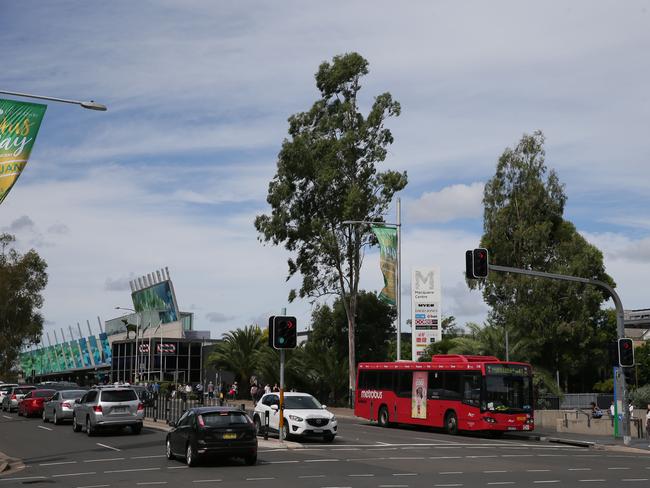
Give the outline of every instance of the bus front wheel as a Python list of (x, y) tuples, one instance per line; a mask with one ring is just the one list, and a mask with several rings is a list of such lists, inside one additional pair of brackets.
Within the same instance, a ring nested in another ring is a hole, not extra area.
[(456, 413), (453, 411), (449, 411), (445, 417), (445, 429), (448, 434), (452, 435), (456, 435), (458, 432), (458, 421)]
[(379, 426), (383, 427), (387, 427), (390, 425), (389, 416), (388, 410), (386, 406), (382, 406), (379, 411), (378, 414), (378, 422)]

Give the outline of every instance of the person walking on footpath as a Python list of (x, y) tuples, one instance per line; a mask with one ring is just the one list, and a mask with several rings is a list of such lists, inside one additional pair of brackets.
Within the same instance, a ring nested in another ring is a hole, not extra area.
[(214, 399), (214, 384), (210, 380), (207, 387), (208, 397), (210, 400)]
[[(646, 436), (649, 440), (650, 438), (650, 404), (647, 405), (646, 418)], [(650, 446), (650, 445), (648, 446), (649, 448)]]

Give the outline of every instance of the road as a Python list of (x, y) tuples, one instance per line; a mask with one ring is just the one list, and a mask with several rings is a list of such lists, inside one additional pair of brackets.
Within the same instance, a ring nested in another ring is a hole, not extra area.
[(617, 453), (560, 445), (504, 439), (497, 440), (471, 436), (449, 436), (441, 433), (407, 428), (383, 429), (364, 421), (339, 419), (340, 437), (330, 444), (310, 442), (297, 449), (260, 449), (258, 466), (248, 467), (238, 460), (228, 460), (188, 469), (181, 461), (168, 461), (164, 456), (164, 432), (145, 428), (139, 436), (127, 434), (105, 434), (94, 437), (73, 433), (70, 425), (43, 424), (40, 419), (24, 419), (13, 414), (0, 415), (0, 450), (9, 456), (21, 458), (26, 466), (24, 470), (0, 478), (0, 487), (38, 485), (78, 488), (100, 488), (154, 486), (230, 486), (250, 488), (287, 487), (296, 488), (348, 487), (355, 488), (479, 487), (581, 486), (625, 487), (650, 485), (650, 455), (637, 453)]

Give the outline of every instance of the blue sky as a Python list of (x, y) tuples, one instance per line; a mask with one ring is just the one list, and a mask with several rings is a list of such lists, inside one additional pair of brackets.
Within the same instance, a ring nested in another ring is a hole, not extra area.
[[(460, 322), (484, 320), (486, 309), (478, 292), (469, 292), (463, 282), (464, 251), (478, 244), (482, 230), (481, 186), (493, 175), (497, 157), (525, 133), (540, 129), (546, 134), (547, 165), (557, 171), (569, 197), (565, 214), (589, 240), (604, 251), (607, 271), (614, 277), (625, 308), (649, 307), (645, 275), (650, 273), (649, 158), (650, 6), (647, 1), (549, 1), (541, 3), (514, 1), (311, 2), (139, 1), (0, 1), (0, 43), (4, 56), (0, 89), (96, 101), (110, 106), (106, 113), (50, 103), (28, 166), (1, 209), (0, 227), (16, 234), (20, 248), (34, 247), (49, 262), (50, 282), (45, 292), (46, 331), (115, 315), (114, 306), (130, 306), (128, 279), (168, 265), (182, 310), (194, 311), (197, 329), (210, 329), (214, 335), (253, 322), (266, 323), (266, 317), (286, 306), (306, 326), (313, 306), (304, 300), (286, 304), (287, 291), (298, 282), (285, 283), (287, 254), (283, 249), (259, 245), (253, 225), (254, 215), (269, 211), (264, 199), (290, 115), (309, 108), (318, 95), (313, 77), (319, 63), (343, 52), (357, 51), (370, 61), (370, 73), (364, 81), (362, 104), (368, 108), (373, 96), (388, 90), (402, 105), (402, 115), (388, 123), (396, 139), (382, 168), (408, 171), (410, 184), (403, 193), (403, 276), (406, 284), (411, 265), (442, 265), (443, 313), (456, 315)], [(383, 285), (375, 250), (365, 257), (362, 287), (377, 290)], [(410, 314), (406, 296), (404, 318)]]

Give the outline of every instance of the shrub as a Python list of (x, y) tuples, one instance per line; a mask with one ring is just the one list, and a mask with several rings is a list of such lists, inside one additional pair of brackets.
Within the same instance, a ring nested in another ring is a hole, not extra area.
[(630, 393), (630, 400), (633, 405), (637, 408), (645, 409), (650, 403), (650, 385), (646, 385), (636, 389), (636, 390)]

